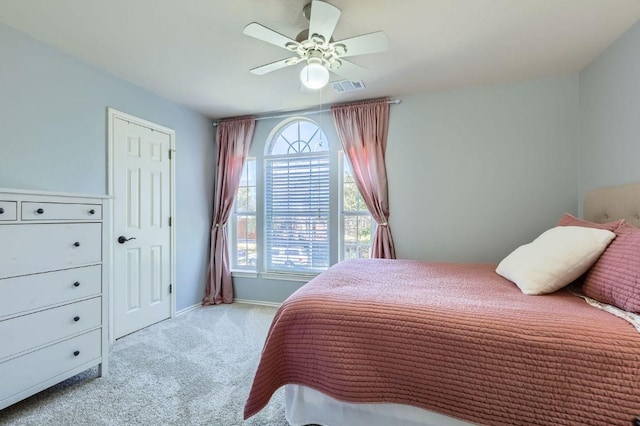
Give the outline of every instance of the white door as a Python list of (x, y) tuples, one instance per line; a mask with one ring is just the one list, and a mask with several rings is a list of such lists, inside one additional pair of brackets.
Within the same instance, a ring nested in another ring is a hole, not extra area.
[(113, 292), (114, 338), (120, 337), (170, 317), (171, 313), (171, 250), (170, 211), (171, 202), (170, 159), (171, 139), (169, 134), (115, 117), (113, 121), (113, 187), (114, 205), (113, 228), (114, 232), (113, 251), (114, 261)]

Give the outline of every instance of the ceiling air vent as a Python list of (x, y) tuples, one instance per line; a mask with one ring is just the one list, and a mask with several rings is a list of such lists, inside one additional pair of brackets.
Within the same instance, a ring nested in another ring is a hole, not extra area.
[(362, 80), (358, 81), (344, 80), (336, 81), (331, 83), (332, 86), (335, 92), (340, 93), (347, 92), (364, 89), (365, 85)]

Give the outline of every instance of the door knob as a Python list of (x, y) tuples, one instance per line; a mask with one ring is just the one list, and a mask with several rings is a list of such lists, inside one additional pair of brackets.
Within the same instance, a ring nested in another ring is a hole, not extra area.
[(135, 237), (127, 238), (123, 236), (119, 236), (117, 240), (120, 244), (124, 244), (126, 242), (130, 240), (132, 240), (136, 239)]

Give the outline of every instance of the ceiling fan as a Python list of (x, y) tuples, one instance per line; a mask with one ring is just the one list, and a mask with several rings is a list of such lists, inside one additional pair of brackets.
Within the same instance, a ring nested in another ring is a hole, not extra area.
[(340, 9), (328, 3), (318, 0), (314, 0), (303, 8), (303, 14), (309, 21), (309, 29), (301, 32), (294, 40), (255, 22), (249, 24), (243, 29), (244, 34), (283, 48), (291, 52), (294, 56), (254, 68), (250, 70), (253, 74), (260, 75), (302, 62), (307, 62), (300, 74), (301, 82), (310, 89), (320, 89), (328, 83), (330, 75), (329, 71), (341, 76), (347, 77), (357, 75), (367, 69), (343, 58), (386, 51), (388, 47), (388, 42), (385, 33), (381, 31), (374, 32), (333, 42), (332, 35), (341, 13)]

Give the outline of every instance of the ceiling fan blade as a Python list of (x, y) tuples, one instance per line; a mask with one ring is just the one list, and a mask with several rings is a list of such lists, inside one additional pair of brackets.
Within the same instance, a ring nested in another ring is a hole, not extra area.
[(333, 43), (335, 45), (341, 44), (345, 46), (347, 52), (339, 57), (349, 57), (386, 51), (388, 48), (388, 42), (386, 34), (382, 31), (378, 31), (338, 41)]
[(295, 65), (303, 59), (296, 57), (291, 57), (293, 58), (288, 58), (267, 64), (251, 69), (250, 72), (257, 75), (262, 75), (291, 65)]
[(309, 32), (310, 39), (313, 34), (317, 34), (323, 36), (326, 42), (329, 42), (341, 14), (341, 10), (332, 5), (323, 1), (317, 0), (313, 0), (311, 6)]
[(340, 59), (341, 65), (339, 68), (331, 70), (333, 72), (338, 75), (348, 78), (352, 80), (356, 80), (360, 79), (363, 74), (367, 71), (367, 68), (363, 67), (352, 62), (346, 60)]
[(291, 43), (298, 45), (296, 41), (289, 38), (256, 22), (254, 22), (249, 24), (244, 28), (243, 33), (247, 35), (266, 42), (286, 49), (291, 50), (286, 46)]

